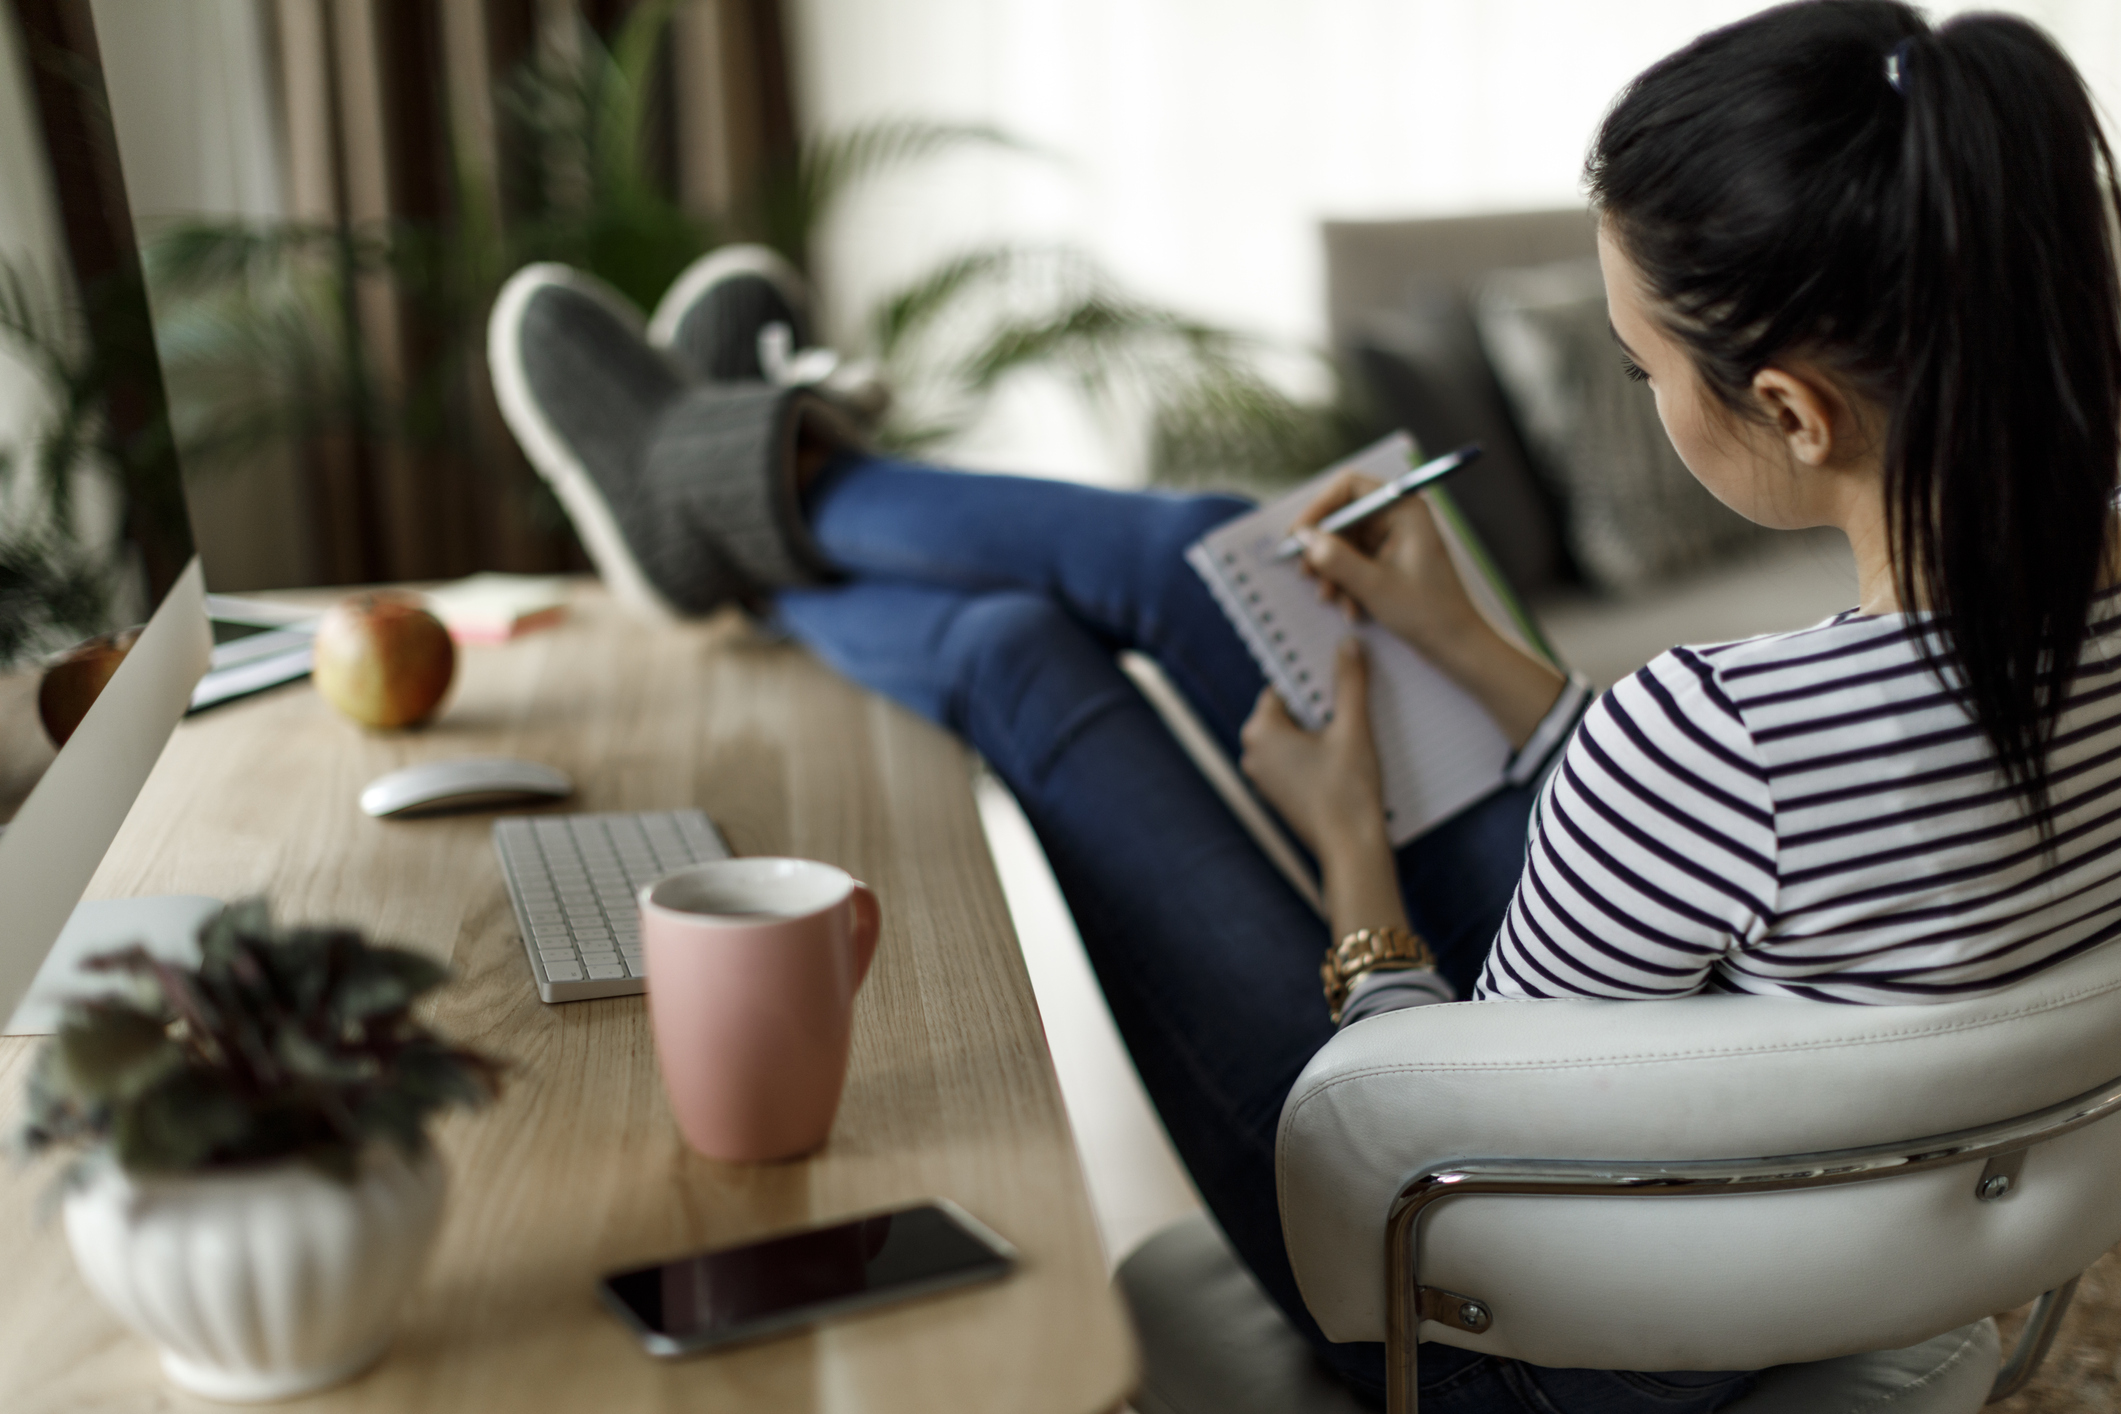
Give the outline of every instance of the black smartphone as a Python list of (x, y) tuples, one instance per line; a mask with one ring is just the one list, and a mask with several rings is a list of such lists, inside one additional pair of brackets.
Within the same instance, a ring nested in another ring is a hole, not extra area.
[(1017, 1255), (1008, 1243), (946, 1199), (605, 1275), (598, 1289), (604, 1302), (656, 1356), (679, 1356), (800, 1328), (861, 1309), (1004, 1276), (1013, 1268)]

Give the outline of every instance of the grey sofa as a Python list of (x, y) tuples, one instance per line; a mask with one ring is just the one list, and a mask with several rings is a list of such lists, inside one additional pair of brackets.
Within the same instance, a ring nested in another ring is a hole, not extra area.
[(1570, 564), (1563, 507), (1518, 426), (1520, 417), (1486, 360), (1467, 300), (1468, 290), (1494, 272), (1595, 256), (1595, 228), (1585, 210), (1568, 209), (1429, 220), (1330, 222), (1324, 224), (1329, 329), (1335, 352), (1384, 425), (1404, 425), (1435, 451), (1472, 439), (1489, 445), (1490, 458), (1454, 482), (1454, 493), (1569, 664), (1602, 685), (1624, 676), (1673, 644), (1708, 642), (1803, 626), (1855, 604), (1855, 574), (1845, 542), (1832, 530), (1762, 536), (1703, 565), (1618, 593), (1592, 590)]

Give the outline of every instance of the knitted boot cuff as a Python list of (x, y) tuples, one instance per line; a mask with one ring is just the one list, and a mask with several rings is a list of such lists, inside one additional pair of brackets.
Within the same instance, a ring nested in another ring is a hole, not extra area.
[(750, 592), (820, 582), (830, 576), (829, 562), (808, 531), (798, 506), (793, 459), (799, 433), (806, 427), (822, 430), (840, 421), (816, 397), (802, 390), (761, 383), (705, 384), (688, 387), (663, 414), (651, 436), (644, 461), (642, 511), (660, 523), (640, 528), (666, 550), (657, 557), (668, 565), (703, 547), (722, 552)]

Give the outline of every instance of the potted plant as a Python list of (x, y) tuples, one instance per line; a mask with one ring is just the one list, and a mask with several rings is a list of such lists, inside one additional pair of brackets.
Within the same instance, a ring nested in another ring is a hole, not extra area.
[(401, 1300), (419, 1273), (439, 1220), (444, 1173), (426, 1138), (427, 1120), (452, 1105), (478, 1106), (496, 1092), (497, 1063), (447, 1043), (411, 1015), (414, 1002), (446, 979), (445, 968), (416, 952), (369, 945), (349, 929), (273, 928), (262, 902), (237, 903), (201, 930), (198, 967), (173, 966), (137, 946), (91, 960), (86, 966), (124, 979), (124, 992), (74, 1003), (33, 1067), (22, 1144), (32, 1154), (63, 1146), (78, 1151), (64, 1181), (64, 1226), (82, 1276), (118, 1317), (160, 1346), (163, 1370), (178, 1386), (215, 1399), (243, 1401), (283, 1398), (351, 1377), (381, 1356)]

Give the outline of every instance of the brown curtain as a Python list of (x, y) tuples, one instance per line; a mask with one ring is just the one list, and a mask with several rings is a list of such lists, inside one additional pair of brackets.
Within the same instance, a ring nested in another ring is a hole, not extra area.
[[(460, 175), (507, 222), (500, 174), (511, 159), (494, 105), (505, 80), (542, 45), (568, 45), (579, 17), (609, 36), (634, 7), (626, 0), (266, 0), (280, 78), (290, 212), (294, 219), (369, 233), (403, 221), (446, 232), (458, 213)], [(479, 357), (450, 394), (463, 432), (437, 451), (415, 438), (350, 434), (314, 442), (302, 452), (317, 583), (345, 583), (450, 577), (488, 568), (531, 572), (583, 568), (587, 562), (502, 426)], [(795, 132), (778, 0), (689, 0), (677, 8), (665, 47), (657, 148), (674, 194), (701, 215), (723, 211), (769, 159), (792, 150)], [(383, 274), (370, 274), (350, 291), (349, 310), (371, 395), (389, 406), (442, 359), (454, 339), (483, 338), (483, 310), (476, 330), (442, 328)]]

